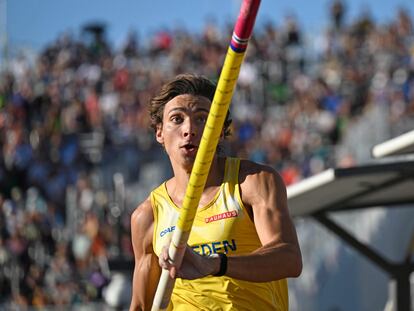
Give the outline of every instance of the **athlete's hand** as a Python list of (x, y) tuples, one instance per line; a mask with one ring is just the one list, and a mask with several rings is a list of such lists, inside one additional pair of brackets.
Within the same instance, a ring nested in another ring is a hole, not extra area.
[(170, 276), (172, 278), (195, 279), (204, 277), (216, 273), (219, 269), (220, 261), (219, 263), (219, 258), (213, 257), (206, 257), (199, 254), (195, 252), (192, 248), (187, 245), (185, 251), (184, 255), (183, 260), (180, 266), (176, 266), (172, 261), (168, 253), (168, 246), (164, 246), (162, 251), (159, 257), (159, 263), (160, 267), (164, 269), (169, 270)]

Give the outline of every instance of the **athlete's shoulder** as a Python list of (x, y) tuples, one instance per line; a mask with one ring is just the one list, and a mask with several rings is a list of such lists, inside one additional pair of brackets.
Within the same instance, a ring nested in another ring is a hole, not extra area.
[(286, 187), (282, 178), (278, 172), (273, 168), (269, 166), (264, 164), (260, 164), (249, 160), (241, 160), (240, 167), (239, 175), (239, 179), (240, 185), (244, 194), (247, 195), (248, 193), (257, 194), (257, 191), (267, 191), (271, 189), (276, 189), (279, 191), (285, 192)]
[(131, 227), (136, 227), (142, 229), (143, 229), (147, 228), (151, 226), (154, 220), (151, 201), (150, 197), (148, 197), (142, 202), (141, 202), (133, 212), (131, 216)]
[(277, 171), (273, 168), (268, 165), (262, 164), (249, 160), (244, 159), (240, 159), (240, 166), (239, 173), (240, 177), (256, 176), (259, 175), (269, 176), (274, 175), (272, 176), (277, 176), (279, 175)]
[(165, 196), (166, 192), (166, 188), (165, 184), (169, 181), (165, 181), (153, 189), (147, 198), (137, 206), (137, 207), (133, 212), (131, 216), (131, 227), (136, 227), (147, 228), (151, 227), (154, 221), (154, 217), (153, 202), (159, 196)]

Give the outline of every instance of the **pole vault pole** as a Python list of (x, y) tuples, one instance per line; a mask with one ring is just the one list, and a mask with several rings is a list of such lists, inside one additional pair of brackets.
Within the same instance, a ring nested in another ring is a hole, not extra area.
[[(187, 243), (198, 206), (209, 173), (212, 160), (216, 151), (217, 146), (234, 91), (249, 39), (251, 35), (258, 9), (260, 4), (260, 0), (243, 0), (239, 15), (236, 22), (230, 44), (225, 59), (211, 107), (202, 136), (200, 145), (195, 160), (177, 223), (169, 248), (169, 256), (176, 265), (180, 266), (183, 258)], [(168, 270), (163, 269), (161, 275), (153, 302), (152, 311), (164, 310), (168, 307), (175, 282), (175, 280), (170, 278)]]

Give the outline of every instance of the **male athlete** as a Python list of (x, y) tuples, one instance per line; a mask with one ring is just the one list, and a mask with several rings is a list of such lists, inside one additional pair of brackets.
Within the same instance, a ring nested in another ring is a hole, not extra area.
[[(287, 207), (286, 188), (279, 174), (269, 167), (246, 160), (215, 155), (199, 205), (188, 242), (182, 265), (178, 267), (171, 264), (168, 255), (168, 244), (174, 231), (197, 151), (216, 87), (210, 80), (200, 76), (186, 74), (180, 75), (162, 87), (161, 91), (150, 103), (150, 114), (157, 141), (162, 144), (169, 157), (174, 175), (151, 192), (150, 196), (136, 208), (131, 218), (132, 241), (135, 257), (135, 267), (133, 277), (133, 292), (130, 310), (150, 310), (162, 268), (168, 269), (171, 276), (177, 278), (168, 310), (288, 310), (288, 290), (286, 278), (299, 276), (302, 269), (302, 259), (295, 229)], [(230, 119), (226, 118), (221, 140), (229, 133)]]

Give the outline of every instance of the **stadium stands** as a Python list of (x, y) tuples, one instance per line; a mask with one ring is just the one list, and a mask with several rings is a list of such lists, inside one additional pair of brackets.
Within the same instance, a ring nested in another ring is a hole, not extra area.
[[(132, 35), (121, 50), (115, 50), (103, 39), (86, 41), (65, 35), (45, 47), (32, 64), (22, 56), (12, 60), (0, 78), (0, 291), (0, 304), (11, 310), (24, 306), (39, 308), (100, 302), (112, 277), (111, 260), (131, 260), (129, 216), (135, 207), (159, 181), (170, 174), (162, 149), (154, 143), (146, 114), (146, 103), (159, 86), (177, 73), (195, 72), (217, 80), (230, 33), (227, 29), (218, 29), (209, 23), (203, 32), (194, 34), (182, 28), (154, 34), (147, 47)], [(348, 24), (344, 23), (340, 13), (335, 13), (327, 33), (309, 34), (300, 29), (300, 22), (291, 17), (278, 27), (270, 23), (255, 32), (248, 51), (231, 109), (233, 119), (232, 136), (225, 149), (230, 154), (268, 163), (278, 169), (288, 185), (321, 172), (330, 167), (345, 167), (366, 161), (370, 147), (414, 126), (414, 30), (410, 16), (402, 9), (389, 24), (381, 25), (365, 16)], [(373, 121), (362, 125), (357, 121), (363, 118)], [(375, 122), (378, 110), (382, 115), (381, 122)], [(355, 139), (359, 130), (362, 139)], [(126, 185), (121, 190), (114, 185)], [(360, 148), (369, 150), (359, 154)]]

